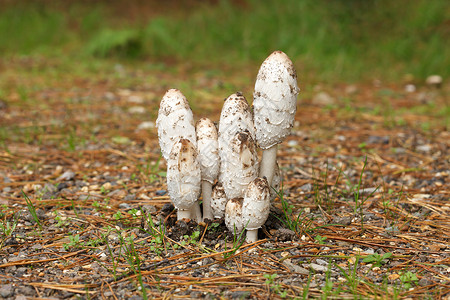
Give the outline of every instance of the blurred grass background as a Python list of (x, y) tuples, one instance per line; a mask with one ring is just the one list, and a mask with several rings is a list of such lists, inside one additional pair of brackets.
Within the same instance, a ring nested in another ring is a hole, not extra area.
[(277, 49), (285, 51), (295, 63), (299, 73), (318, 80), (351, 81), (379, 78), (386, 80), (401, 80), (407, 73), (421, 79), (432, 74), (448, 77), (450, 69), (450, 0), (344, 0), (224, 1), (170, 1), (166, 2), (148, 1), (4, 1), (0, 2), (0, 49), (3, 61), (13, 57), (39, 56), (46, 58), (57, 58), (88, 65), (100, 61), (119, 61), (123, 63), (139, 61), (189, 63), (201, 65), (259, 65), (270, 52)]

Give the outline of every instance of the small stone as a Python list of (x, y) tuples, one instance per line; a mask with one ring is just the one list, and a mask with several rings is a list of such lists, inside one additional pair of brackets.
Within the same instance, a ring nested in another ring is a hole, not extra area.
[(345, 93), (349, 95), (352, 95), (357, 93), (358, 91), (358, 87), (354, 85), (349, 85), (345, 87)]
[(305, 192), (309, 192), (312, 191), (312, 184), (308, 183), (303, 185), (300, 188), (301, 190)]
[(157, 211), (157, 208), (155, 206), (151, 205), (143, 205), (142, 208), (143, 212), (146, 213), (153, 213)]
[(277, 236), (279, 241), (292, 241), (295, 236), (296, 235), (294, 231), (285, 228), (281, 228), (277, 230)]
[(146, 113), (146, 109), (144, 107), (140, 106), (133, 106), (128, 109), (128, 111), (129, 113), (134, 114), (144, 114)]
[(28, 298), (24, 295), (17, 295), (15, 298), (15, 300), (25, 300)]
[(335, 99), (325, 92), (320, 92), (314, 96), (312, 100), (312, 103), (316, 105), (330, 105), (334, 104), (335, 100)]
[(60, 181), (67, 181), (72, 180), (75, 176), (76, 175), (73, 171), (69, 170), (66, 171), (60, 176), (55, 180)]
[(298, 141), (294, 140), (289, 140), (287, 144), (289, 147), (294, 147), (298, 146)]
[(320, 265), (328, 265), (328, 262), (322, 259), (316, 259), (316, 263)]
[(405, 91), (409, 93), (412, 93), (416, 91), (416, 86), (412, 84), (407, 84), (405, 87)]
[(155, 123), (151, 121), (145, 121), (141, 123), (140, 123), (137, 128), (137, 130), (140, 130), (151, 129), (155, 128)]
[(13, 292), (13, 286), (10, 284), (6, 284), (1, 287), (0, 288), (0, 296), (3, 296), (1, 297), (6, 298), (12, 296)]
[(156, 193), (157, 196), (164, 196), (167, 192), (167, 190), (157, 190)]
[(427, 145), (420, 145), (416, 147), (417, 152), (418, 151), (425, 152), (430, 152), (432, 148), (431, 149), (431, 145), (425, 144)]
[(143, 97), (142, 97), (138, 95), (132, 95), (128, 97), (128, 102), (132, 103), (141, 104), (145, 101), (144, 100)]
[(119, 206), (120, 209), (128, 210), (132, 208), (131, 207), (130, 204), (129, 204), (125, 202), (124, 203), (120, 203)]
[(327, 267), (317, 264), (313, 263), (311, 263), (310, 266), (314, 271), (319, 272), (323, 272), (327, 271)]
[(105, 191), (107, 191), (111, 189), (112, 188), (112, 184), (109, 182), (107, 182), (103, 184), (102, 187)]
[(110, 92), (106, 92), (104, 95), (104, 99), (106, 99), (108, 101), (114, 101), (118, 99), (118, 98), (114, 93)]
[(347, 216), (349, 217), (335, 217), (332, 221), (332, 223), (344, 225), (350, 225), (352, 221), (351, 217)]
[(248, 291), (235, 291), (233, 292), (232, 292), (230, 296), (231, 296), (231, 299), (246, 299), (250, 297), (251, 293)]
[(421, 286), (427, 286), (433, 284), (433, 282), (427, 278), (423, 277), (418, 281), (418, 285)]

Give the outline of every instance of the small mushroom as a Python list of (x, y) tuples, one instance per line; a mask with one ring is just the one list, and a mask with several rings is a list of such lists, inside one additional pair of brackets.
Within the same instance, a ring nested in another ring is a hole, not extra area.
[(249, 183), (258, 176), (258, 168), (259, 166), (255, 143), (248, 131), (244, 131), (242, 132), (237, 132), (234, 136), (228, 143), (230, 147), (229, 152), (220, 152), (221, 166), (221, 181), (227, 197), (228, 199), (239, 198), (243, 197)]
[(253, 103), (254, 121), (256, 133), (256, 141), (263, 150), (259, 177), (266, 176), (270, 186), (272, 182), (276, 160), (277, 145), (282, 142), (289, 133), (294, 124), (294, 119), (296, 111), (296, 102), (299, 91), (296, 72), (292, 62), (286, 54), (280, 51), (275, 51), (262, 63), (257, 76), (253, 98)]
[(158, 135), (161, 151), (164, 158), (167, 161), (173, 145), (179, 138), (189, 139), (196, 146), (196, 135), (192, 111), (186, 98), (178, 89), (169, 89), (162, 98), (159, 109), (156, 125), (158, 129)]
[(211, 201), (211, 205), (212, 213), (215, 218), (223, 218), (225, 215), (225, 210), (227, 202), (225, 191), (221, 183), (219, 182), (213, 187)]
[(178, 220), (193, 217), (191, 213), (195, 205), (200, 194), (201, 180), (201, 171), (197, 151), (194, 145), (190, 140), (181, 138), (173, 146), (168, 158), (167, 165), (168, 163), (167, 176), (167, 185), (169, 195), (174, 205), (177, 209), (177, 216)]
[(235, 235), (237, 235), (243, 231), (244, 227), (242, 216), (242, 212), (243, 198), (235, 198), (229, 200), (226, 205), (225, 214), (225, 223), (228, 229)]
[(244, 197), (242, 208), (242, 221), (247, 230), (246, 240), (248, 243), (255, 242), (258, 238), (258, 230), (267, 220), (270, 210), (270, 191), (267, 179), (265, 178), (258, 177), (249, 184)]
[(214, 182), (218, 177), (220, 161), (219, 162), (218, 145), (218, 135), (216, 127), (210, 119), (206, 118), (202, 118), (196, 123), (197, 147), (199, 154), (199, 159), (201, 168), (202, 180), (203, 217), (205, 219), (213, 219), (213, 214), (211, 208), (211, 204), (212, 186)]

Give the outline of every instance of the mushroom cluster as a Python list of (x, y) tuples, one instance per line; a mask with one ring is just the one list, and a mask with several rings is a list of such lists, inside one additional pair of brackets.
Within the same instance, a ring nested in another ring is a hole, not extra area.
[[(205, 219), (224, 218), (227, 228), (236, 235), (246, 230), (246, 242), (255, 242), (258, 238), (258, 230), (267, 220), (270, 209), (270, 202), (275, 196), (273, 192), (280, 185), (281, 177), (276, 158), (277, 147), (285, 138), (293, 127), (299, 89), (297, 85), (297, 76), (292, 62), (286, 54), (280, 51), (275, 51), (263, 62), (257, 75), (253, 97), (253, 110), (241, 92), (230, 95), (225, 101), (221, 112), (218, 128), (209, 118), (201, 118), (195, 125), (193, 115), (186, 97), (177, 89), (168, 90), (161, 101), (156, 123), (162, 155), (167, 163), (167, 183), (169, 195), (177, 211), (177, 219), (193, 219), (198, 222)], [(257, 153), (258, 146), (262, 151), (262, 157), (260, 162)], [(200, 211), (199, 199), (201, 194), (203, 212)]]

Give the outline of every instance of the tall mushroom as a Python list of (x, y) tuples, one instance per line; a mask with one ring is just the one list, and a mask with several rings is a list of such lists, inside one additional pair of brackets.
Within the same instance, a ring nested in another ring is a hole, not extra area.
[(292, 62), (286, 54), (280, 51), (275, 51), (262, 63), (257, 76), (253, 98), (253, 104), (254, 120), (257, 142), (263, 150), (259, 176), (267, 178), (269, 185), (271, 185), (275, 168), (276, 160), (277, 145), (282, 142), (289, 133), (294, 124), (294, 119), (296, 111), (296, 102), (299, 91), (296, 72)]
[[(190, 140), (196, 148), (196, 135), (192, 111), (186, 98), (178, 89), (169, 89), (165, 94), (161, 100), (156, 123), (158, 130), (158, 134), (159, 142), (163, 158), (168, 162), (170, 152), (175, 142), (182, 138)], [(197, 201), (192, 207), (192, 218), (195, 218), (197, 222), (201, 221), (201, 210)]]
[(221, 170), (222, 174), (221, 178), (223, 187), (226, 195), (228, 199), (239, 198), (243, 197), (246, 189), (249, 183), (258, 176), (258, 159), (256, 149), (256, 145), (249, 132), (247, 130), (242, 132), (237, 132), (232, 139), (228, 142), (230, 146), (229, 152), (222, 152), (220, 157), (221, 161)]
[(180, 220), (184, 218), (191, 219), (191, 211), (197, 200), (200, 193), (201, 170), (198, 160), (198, 154), (194, 145), (190, 140), (181, 138), (173, 146), (167, 161), (168, 166), (167, 173), (167, 183), (169, 195), (174, 205), (177, 209), (177, 219)]
[[(255, 131), (252, 113), (246, 100), (242, 93), (238, 92), (229, 96), (225, 101), (222, 109), (219, 123), (218, 140), (220, 161), (221, 161), (219, 180), (223, 185), (226, 195), (228, 199), (243, 197), (247, 183), (257, 176), (255, 169), (259, 165), (256, 158), (255, 137)], [(251, 178), (242, 183), (237, 177), (244, 177), (244, 172), (249, 173), (246, 177), (250, 176)]]
[(249, 105), (242, 93), (237, 92), (231, 95), (226, 99), (222, 108), (219, 123), (218, 138), (219, 156), (224, 158), (224, 154), (229, 153), (231, 149), (230, 140), (239, 132), (248, 131), (252, 139), (255, 140), (255, 130), (253, 122), (253, 116)]
[(199, 159), (201, 168), (203, 209), (203, 219), (213, 219), (213, 216), (211, 207), (212, 185), (218, 176), (220, 161), (219, 163), (218, 144), (218, 135), (216, 127), (210, 119), (206, 118), (202, 118), (196, 123), (197, 147), (199, 154)]
[(270, 210), (270, 191), (267, 179), (265, 178), (258, 177), (251, 182), (248, 186), (244, 198), (242, 208), (242, 222), (247, 231), (246, 240), (248, 243), (255, 242), (258, 238), (258, 230), (267, 220)]
[(158, 130), (158, 135), (161, 151), (164, 158), (167, 161), (171, 150), (174, 143), (180, 138), (189, 139), (196, 147), (196, 135), (192, 111), (186, 98), (178, 89), (169, 89), (165, 94), (161, 100), (156, 123)]

